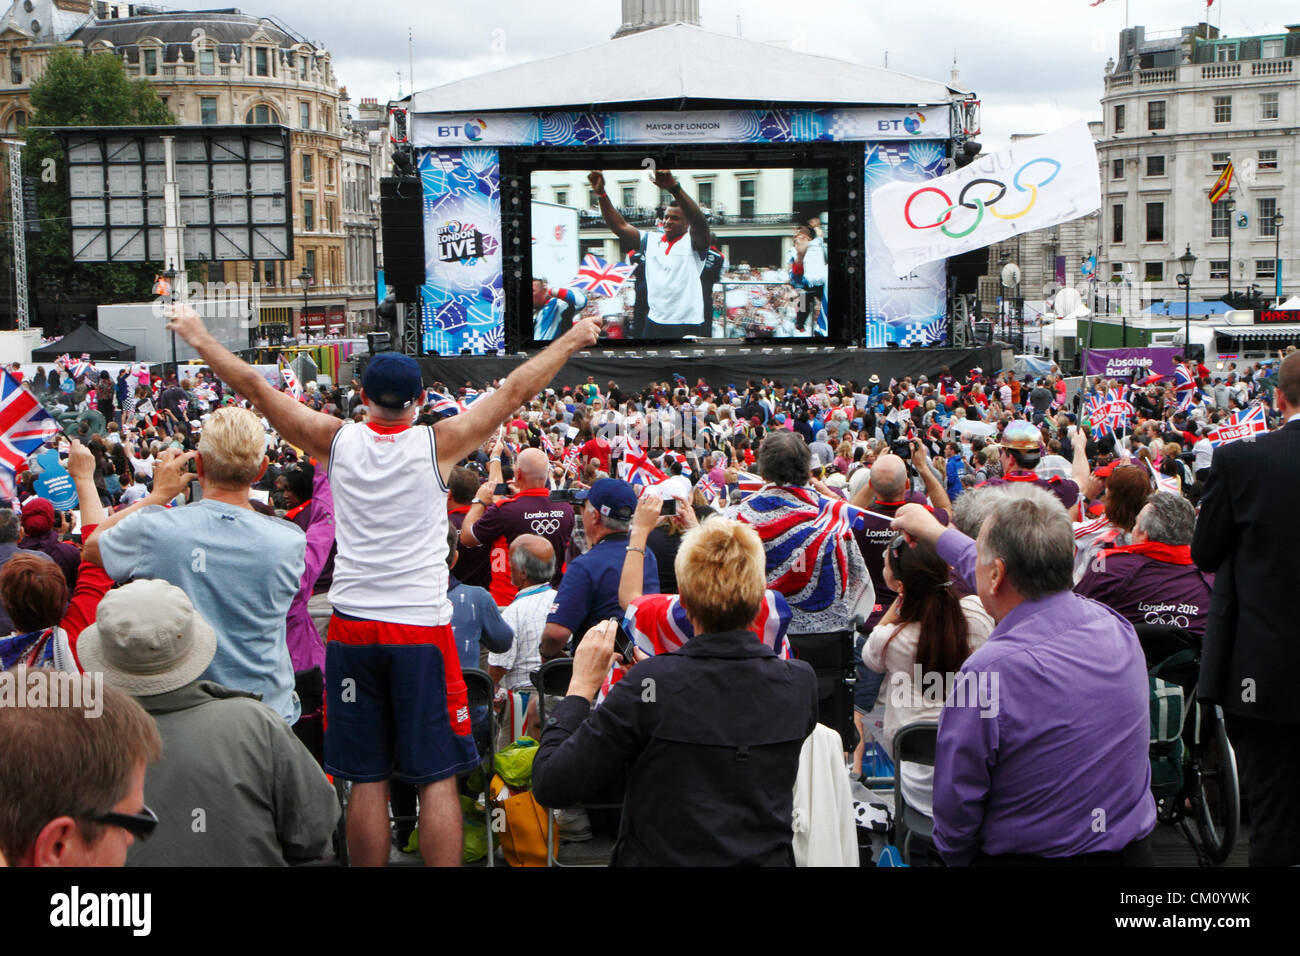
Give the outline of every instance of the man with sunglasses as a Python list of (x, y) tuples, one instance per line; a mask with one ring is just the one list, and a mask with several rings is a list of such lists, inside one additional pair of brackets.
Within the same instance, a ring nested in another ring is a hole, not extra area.
[(3, 675), (32, 700), (38, 693), (45, 706), (0, 705), (0, 804), (0, 856), (15, 866), (123, 866), (131, 845), (150, 836), (159, 820), (143, 802), (146, 767), (160, 758), (162, 745), (155, 723), (136, 701), (108, 685), (96, 687), (90, 676), (58, 674), (50, 670), (21, 668)]

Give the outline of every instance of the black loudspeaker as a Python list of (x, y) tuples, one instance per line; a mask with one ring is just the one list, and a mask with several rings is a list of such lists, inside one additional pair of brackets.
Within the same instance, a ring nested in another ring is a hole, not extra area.
[(978, 294), (978, 279), (988, 274), (989, 256), (989, 249), (985, 247), (951, 257), (947, 260), (949, 273), (955, 284), (954, 292), (958, 295)]
[(846, 751), (855, 750), (858, 738), (853, 718), (853, 683), (855, 679), (854, 631), (787, 635), (796, 658), (811, 664), (817, 676), (819, 703), (818, 721), (840, 734)]
[(422, 191), (420, 178), (414, 177), (386, 177), (381, 179), (381, 216), (385, 279), (387, 286), (395, 291), (397, 302), (418, 303), (419, 290), (425, 280), (424, 227), (422, 217)]

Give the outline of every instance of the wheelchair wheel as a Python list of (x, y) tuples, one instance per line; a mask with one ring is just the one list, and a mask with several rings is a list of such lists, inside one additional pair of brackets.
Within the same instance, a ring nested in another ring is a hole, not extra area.
[(1240, 794), (1235, 755), (1228, 739), (1221, 707), (1208, 705), (1202, 708), (1202, 718), (1197, 749), (1196, 790), (1191, 796), (1196, 826), (1206, 855), (1214, 864), (1222, 863), (1229, 855), (1237, 839), (1240, 820)]

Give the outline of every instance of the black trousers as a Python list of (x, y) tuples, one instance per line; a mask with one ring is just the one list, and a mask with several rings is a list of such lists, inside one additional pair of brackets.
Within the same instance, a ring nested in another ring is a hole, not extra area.
[(1249, 803), (1251, 831), (1248, 862), (1252, 866), (1300, 866), (1300, 724), (1284, 724), (1242, 717), (1228, 712), (1226, 716), (1227, 731), (1237, 758), (1243, 794)]
[(1066, 857), (1043, 857), (1030, 854), (1010, 854), (990, 855), (980, 852), (972, 862), (972, 866), (1017, 867), (1149, 867), (1154, 866), (1154, 858), (1151, 849), (1151, 836), (1149, 835), (1134, 841), (1119, 851), (1088, 853)]

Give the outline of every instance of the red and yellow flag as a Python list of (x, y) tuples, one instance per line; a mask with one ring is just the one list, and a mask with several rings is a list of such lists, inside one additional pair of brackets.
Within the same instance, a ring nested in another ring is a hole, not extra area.
[(1229, 160), (1226, 166), (1210, 191), (1209, 197), (1212, 204), (1215, 204), (1227, 194), (1231, 186), (1234, 170), (1231, 160)]

